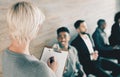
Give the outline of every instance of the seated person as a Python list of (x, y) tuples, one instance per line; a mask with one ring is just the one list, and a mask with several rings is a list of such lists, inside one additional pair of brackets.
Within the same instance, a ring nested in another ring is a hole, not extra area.
[(23, 1), (15, 4), (9, 9), (7, 17), (8, 25), (10, 33), (11, 44), (3, 53), (2, 61), (3, 71), (3, 77), (56, 77), (54, 72), (56, 72), (57, 67), (57, 63), (55, 60), (54, 62), (50, 64), (50, 60), (48, 60), (49, 68), (48, 65), (41, 61), (40, 61), (32, 55), (31, 55), (29, 51), (29, 47), (31, 40), (33, 40), (37, 35), (37, 33), (39, 29), (45, 18), (44, 14), (39, 10), (39, 8), (32, 4), (28, 2)]
[(69, 45), (70, 38), (70, 34), (69, 30), (65, 27), (61, 27), (57, 29), (57, 35), (58, 43), (53, 45), (53, 48), (60, 50), (67, 50), (69, 52), (68, 57), (66, 63), (66, 65), (64, 71), (63, 77), (86, 77), (85, 73), (83, 72), (82, 67), (79, 62), (78, 57), (77, 51), (76, 50), (73, 46)]
[(98, 26), (93, 34), (93, 36), (92, 36), (97, 50), (99, 51), (99, 55), (103, 57), (114, 59), (117, 59), (119, 64), (120, 62), (120, 51), (119, 46), (113, 46), (109, 45), (108, 39), (106, 34), (104, 30), (106, 27), (106, 21), (104, 19), (100, 19), (100, 21), (99, 19), (97, 23), (98, 25)]
[[(74, 26), (76, 29), (78, 33), (78, 35), (71, 43), (71, 45), (75, 47), (77, 49), (80, 63), (83, 65), (83, 68), (85, 72), (87, 75), (92, 74), (98, 77), (113, 77), (111, 76), (117, 77), (118, 74), (119, 76), (120, 72), (120, 65), (114, 63), (104, 58), (99, 57), (98, 51), (96, 50), (94, 50), (93, 42), (91, 38), (90, 40), (90, 36), (86, 33), (87, 29), (87, 25), (84, 20), (79, 20), (75, 22)], [(106, 70), (104, 69), (112, 71), (112, 74), (108, 74), (104, 71)]]
[(119, 45), (120, 47), (120, 12), (116, 13), (116, 14), (114, 18), (114, 24), (112, 26), (111, 34), (109, 38), (110, 45), (115, 46), (115, 45)]

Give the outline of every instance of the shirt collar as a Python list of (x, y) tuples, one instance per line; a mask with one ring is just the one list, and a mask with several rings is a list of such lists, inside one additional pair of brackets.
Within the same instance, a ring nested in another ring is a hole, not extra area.
[[(68, 50), (72, 49), (71, 48), (71, 45), (68, 45)], [(61, 49), (60, 45), (58, 44), (60, 43), (57, 44), (59, 49)]]

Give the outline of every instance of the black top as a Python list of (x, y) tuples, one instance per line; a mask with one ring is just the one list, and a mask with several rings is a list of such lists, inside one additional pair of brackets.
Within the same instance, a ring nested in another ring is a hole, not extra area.
[(120, 45), (120, 27), (119, 23), (114, 23), (112, 27), (111, 34), (110, 38), (109, 36), (109, 41), (111, 45)]

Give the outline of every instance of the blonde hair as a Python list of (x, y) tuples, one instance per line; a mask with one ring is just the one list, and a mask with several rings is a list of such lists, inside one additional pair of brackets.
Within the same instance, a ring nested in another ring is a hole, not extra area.
[(14, 39), (20, 42), (22, 42), (35, 38), (38, 32), (39, 28), (39, 27), (43, 22), (45, 20), (45, 16), (44, 15), (38, 8), (39, 7), (37, 7), (32, 4), (28, 2), (22, 1), (23, 2), (19, 2), (13, 5), (8, 11), (7, 16), (7, 20), (10, 32), (10, 34), (12, 37)]

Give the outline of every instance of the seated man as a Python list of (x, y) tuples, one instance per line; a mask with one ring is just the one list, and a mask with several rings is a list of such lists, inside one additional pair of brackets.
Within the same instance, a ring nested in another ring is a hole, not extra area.
[(85, 73), (83, 71), (78, 59), (77, 52), (75, 48), (70, 45), (69, 44), (70, 37), (70, 33), (68, 29), (65, 27), (59, 27), (61, 28), (57, 29), (57, 35), (58, 43), (53, 45), (53, 49), (54, 48), (58, 50), (67, 50), (69, 52), (68, 57), (66, 63), (66, 65), (64, 71), (63, 77), (86, 77)]
[(120, 62), (120, 50), (119, 46), (110, 46), (108, 40), (107, 36), (104, 30), (106, 27), (106, 21), (104, 19), (100, 19), (100, 21), (99, 19), (97, 23), (98, 25), (98, 26), (93, 34), (93, 39), (96, 47), (99, 52), (99, 55), (103, 57), (114, 59), (117, 59), (119, 64)]
[[(98, 51), (97, 51), (93, 49), (93, 44), (91, 43), (93, 43), (91, 39), (90, 40), (90, 36), (86, 33), (87, 29), (87, 26), (84, 20), (79, 20), (75, 22), (74, 26), (79, 34), (78, 35), (71, 43), (71, 45), (72, 45), (76, 48), (78, 52), (79, 58), (80, 63), (83, 65), (83, 68), (85, 72), (87, 75), (92, 74), (98, 77), (113, 77), (111, 76), (117, 77), (118, 74), (119, 76), (120, 72), (120, 65), (119, 65), (107, 60), (107, 59), (99, 57)], [(105, 72), (104, 69), (112, 71), (112, 75), (111, 73), (110, 75)]]

